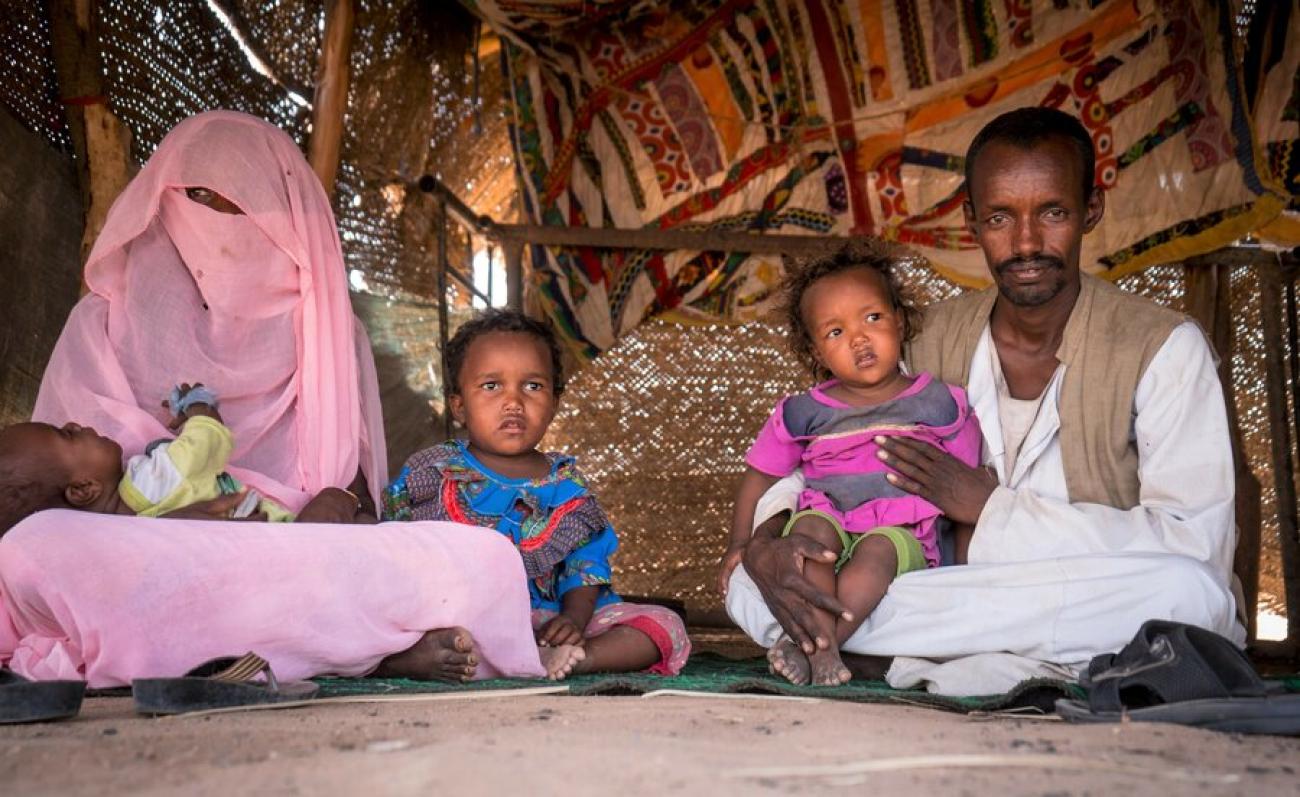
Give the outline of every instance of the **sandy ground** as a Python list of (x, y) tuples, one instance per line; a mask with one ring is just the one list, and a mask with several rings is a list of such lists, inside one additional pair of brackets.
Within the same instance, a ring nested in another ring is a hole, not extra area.
[[(545, 696), (375, 704), (323, 705), (299, 709), (156, 719), (136, 717), (127, 698), (89, 698), (76, 720), (39, 725), (0, 727), (0, 782), (3, 794), (263, 794), (548, 794), (585, 795), (855, 793), (1046, 795), (1127, 794), (1300, 794), (1300, 739), (1234, 736), (1163, 725), (1075, 726), (1044, 720), (968, 717), (919, 708), (753, 697), (579, 697)], [(799, 770), (810, 765), (824, 765), (823, 773)]]

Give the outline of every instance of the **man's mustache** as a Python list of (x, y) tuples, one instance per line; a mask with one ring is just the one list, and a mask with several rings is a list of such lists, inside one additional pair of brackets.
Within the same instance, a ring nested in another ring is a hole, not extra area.
[(1000, 274), (1010, 269), (1017, 268), (1035, 268), (1064, 270), (1065, 266), (1064, 262), (1061, 258), (1050, 255), (1041, 255), (1032, 257), (1012, 257), (998, 263), (995, 267), (995, 271)]

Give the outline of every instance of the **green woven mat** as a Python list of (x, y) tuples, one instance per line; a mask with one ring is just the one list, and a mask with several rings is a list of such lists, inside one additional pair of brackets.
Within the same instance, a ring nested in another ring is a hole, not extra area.
[[(564, 682), (572, 695), (638, 695), (658, 690), (679, 690), (704, 693), (789, 695), (867, 703), (889, 703), (921, 706), (959, 712), (1020, 710), (1034, 708), (1050, 713), (1056, 698), (1084, 696), (1077, 685), (1055, 680), (1035, 679), (1022, 682), (1006, 694), (959, 698), (936, 695), (920, 690), (895, 690), (882, 681), (855, 681), (840, 687), (796, 686), (768, 673), (766, 659), (733, 660), (714, 654), (704, 653), (693, 656), (680, 675), (669, 677), (644, 674), (600, 674), (573, 676)], [(321, 686), (320, 697), (381, 694), (426, 693), (531, 688), (548, 682), (520, 679), (494, 679), (459, 685), (401, 679), (361, 679), (328, 678), (316, 680)]]

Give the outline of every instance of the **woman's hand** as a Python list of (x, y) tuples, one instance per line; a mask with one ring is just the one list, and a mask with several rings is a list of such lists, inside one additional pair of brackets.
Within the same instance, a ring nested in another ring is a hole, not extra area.
[(327, 487), (310, 500), (297, 515), (295, 522), (302, 523), (353, 523), (358, 522), (360, 503), (357, 497), (348, 491), (339, 488)]
[(197, 502), (160, 516), (169, 519), (218, 520), (256, 521), (263, 522), (268, 520), (266, 513), (260, 510), (242, 518), (233, 518), (232, 514), (244, 500), (247, 491), (242, 491), (235, 494), (220, 496), (210, 500)]
[(743, 551), (742, 561), (748, 574), (754, 582), (768, 607), (787, 634), (807, 654), (830, 647), (833, 640), (817, 634), (816, 609), (822, 609), (851, 622), (852, 614), (836, 598), (817, 589), (803, 576), (804, 562), (809, 560), (833, 563), (838, 556), (828, 548), (803, 535), (777, 536), (787, 520), (783, 515), (777, 515), (760, 525)]

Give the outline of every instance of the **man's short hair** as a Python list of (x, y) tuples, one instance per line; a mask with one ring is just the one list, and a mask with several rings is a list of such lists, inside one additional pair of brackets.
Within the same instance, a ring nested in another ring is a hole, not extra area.
[(1085, 202), (1094, 190), (1095, 154), (1092, 139), (1080, 121), (1074, 116), (1053, 108), (1031, 106), (1010, 111), (995, 118), (981, 129), (969, 146), (964, 163), (967, 198), (971, 200), (970, 194), (975, 162), (982, 149), (992, 142), (1004, 143), (1027, 150), (1051, 138), (1062, 138), (1073, 144), (1082, 166), (1082, 187)]

